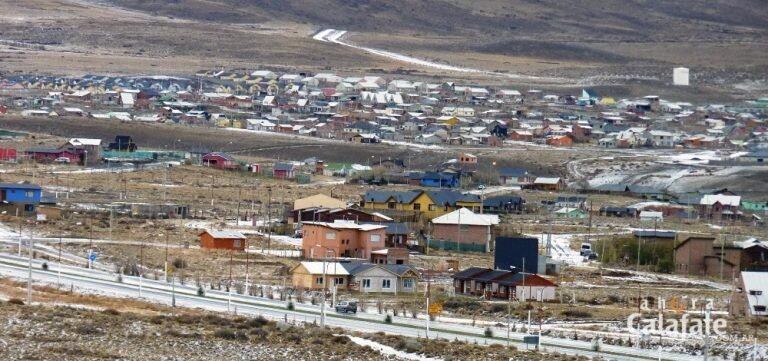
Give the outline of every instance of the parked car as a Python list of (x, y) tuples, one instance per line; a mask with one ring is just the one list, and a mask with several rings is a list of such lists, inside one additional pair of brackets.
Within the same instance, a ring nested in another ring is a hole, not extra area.
[(486, 189), (486, 186), (483, 184), (479, 184), (481, 185), (478, 185), (477, 189), (479, 190), (483, 190)]
[(592, 253), (592, 245), (589, 243), (582, 243), (580, 253), (581, 256), (587, 256)]
[(355, 313), (356, 315), (357, 309), (357, 302), (355, 301), (339, 301), (335, 306), (335, 311), (339, 313)]
[(66, 157), (59, 157), (54, 160), (55, 163), (69, 164), (71, 162), (70, 158)]

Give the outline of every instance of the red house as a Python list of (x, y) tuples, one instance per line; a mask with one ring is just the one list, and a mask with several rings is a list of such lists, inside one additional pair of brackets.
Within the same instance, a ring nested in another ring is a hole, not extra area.
[(243, 251), (245, 250), (246, 242), (246, 237), (239, 232), (216, 230), (206, 230), (199, 235), (201, 244), (201, 248), (208, 249), (219, 249)]
[(573, 139), (571, 136), (567, 135), (554, 135), (552, 136), (551, 136), (546, 139), (546, 143), (547, 145), (556, 146), (572, 146), (573, 144)]
[(59, 158), (68, 158), (70, 163), (75, 164), (81, 164), (82, 152), (75, 149), (69, 148), (62, 149), (60, 148), (31, 148), (25, 151), (27, 157), (41, 163), (49, 163), (54, 161)]
[(534, 136), (531, 132), (524, 130), (510, 130), (508, 136), (510, 140), (517, 141), (524, 141), (529, 142), (533, 141)]
[(206, 154), (202, 158), (202, 164), (206, 166), (224, 170), (237, 170), (241, 168), (238, 162), (231, 156), (227, 154), (218, 152), (214, 152)]
[(15, 161), (17, 158), (17, 153), (16, 149), (10, 148), (0, 148), (0, 161)]
[(288, 163), (275, 163), (273, 170), (273, 177), (277, 179), (291, 179), (295, 178), (296, 172), (296, 166), (292, 164)]

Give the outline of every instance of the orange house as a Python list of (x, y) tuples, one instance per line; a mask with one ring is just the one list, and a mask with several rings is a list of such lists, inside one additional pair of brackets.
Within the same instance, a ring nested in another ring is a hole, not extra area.
[(351, 221), (338, 221), (332, 222), (303, 222), (302, 227), (303, 236), (302, 247), (304, 257), (311, 259), (320, 259), (326, 257), (349, 257), (366, 259), (370, 260), (374, 251), (385, 249), (386, 226), (370, 224), (357, 224)]
[(243, 251), (245, 250), (246, 241), (246, 237), (239, 232), (218, 230), (206, 230), (199, 235), (201, 244), (201, 248), (208, 249), (219, 249)]
[(561, 135), (557, 136), (551, 136), (546, 139), (546, 144), (553, 146), (572, 146), (573, 144), (573, 139), (571, 136), (567, 135)]

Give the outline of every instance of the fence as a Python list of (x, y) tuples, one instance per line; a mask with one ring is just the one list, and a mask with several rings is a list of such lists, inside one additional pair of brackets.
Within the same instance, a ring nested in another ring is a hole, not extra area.
[(428, 244), (429, 248), (433, 249), (442, 250), (450, 250), (462, 252), (486, 252), (486, 244), (471, 244), (461, 243), (453, 241), (443, 240), (429, 240)]

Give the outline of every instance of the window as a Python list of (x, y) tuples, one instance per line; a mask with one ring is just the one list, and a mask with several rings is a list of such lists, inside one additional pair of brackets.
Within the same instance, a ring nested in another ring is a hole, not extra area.
[(422, 206), (418, 203), (414, 203), (413, 208), (413, 210), (419, 211), (420, 210), (420, 206)]
[(323, 277), (316, 277), (316, 284), (321, 285), (323, 284)]
[(434, 211), (436, 209), (435, 204), (429, 204), (428, 209), (430, 211)]
[(33, 212), (35, 210), (35, 206), (32, 204), (28, 204), (24, 205), (24, 210), (27, 212)]
[(371, 288), (371, 280), (369, 279), (364, 279), (363, 278), (362, 283), (363, 288), (367, 289)]
[(754, 311), (757, 312), (766, 312), (766, 306), (762, 305), (755, 305), (754, 307)]
[(388, 208), (391, 209), (395, 209), (396, 203), (394, 202), (389, 202), (388, 204)]
[(465, 224), (461, 224), (460, 227), (461, 231), (463, 232), (467, 232), (469, 229), (469, 225)]
[(382, 288), (385, 289), (389, 289), (391, 286), (391, 280), (389, 279), (383, 279), (382, 282)]
[(373, 243), (379, 242), (381, 240), (381, 236), (377, 234), (372, 234), (370, 237), (370, 241)]
[(32, 191), (26, 191), (25, 193), (25, 197), (28, 198), (33, 198), (34, 196), (34, 192)]
[(335, 240), (336, 238), (336, 232), (326, 232), (326, 239), (329, 240)]
[(344, 283), (344, 278), (342, 277), (335, 277), (334, 280), (334, 285), (343, 285)]
[(241, 245), (241, 241), (238, 239), (237, 239), (233, 241), (233, 247), (235, 248), (239, 248)]
[(757, 296), (762, 295), (763, 292), (760, 290), (751, 290), (750, 289), (749, 294), (753, 296)]
[(413, 288), (413, 279), (407, 278), (409, 279), (403, 279), (403, 287), (406, 288)]

